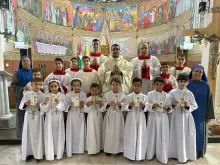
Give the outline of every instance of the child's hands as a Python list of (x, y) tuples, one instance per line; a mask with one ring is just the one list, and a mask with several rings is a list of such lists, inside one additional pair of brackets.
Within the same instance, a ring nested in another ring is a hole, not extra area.
[(129, 107), (130, 105), (131, 107), (135, 105), (135, 102), (133, 101), (129, 103)]
[(183, 101), (183, 103), (185, 107), (189, 107), (189, 103), (187, 101)]
[(60, 101), (59, 98), (55, 98), (55, 101), (58, 105)]
[(87, 107), (89, 107), (94, 104), (94, 103), (93, 99), (92, 101), (88, 101), (86, 104)]
[(167, 111), (169, 110), (169, 107), (168, 106), (164, 106), (163, 109)]
[(119, 100), (118, 102), (117, 100), (116, 105), (121, 106), (121, 102)]
[(28, 100), (24, 103), (26, 106), (30, 106), (31, 101), (29, 100)]
[(95, 103), (99, 105), (102, 105), (102, 101), (100, 100), (96, 100), (96, 102)]
[(45, 97), (44, 102), (43, 100), (43, 104), (47, 104), (48, 103), (50, 98), (49, 97)]
[(83, 102), (85, 101), (80, 101), (80, 103), (79, 107), (82, 108), (83, 108), (85, 103)]
[(108, 105), (109, 105), (112, 106), (110, 105), (115, 105), (115, 102), (113, 101), (109, 102)]
[(69, 110), (73, 108), (74, 107), (74, 103), (72, 102), (69, 106)]
[(173, 103), (171, 104), (176, 106), (179, 102), (177, 100), (173, 100), (172, 102)]
[(145, 104), (142, 102), (140, 102), (139, 105), (141, 108), (145, 108)]
[(39, 103), (36, 103), (35, 106), (38, 110), (40, 110), (40, 106)]

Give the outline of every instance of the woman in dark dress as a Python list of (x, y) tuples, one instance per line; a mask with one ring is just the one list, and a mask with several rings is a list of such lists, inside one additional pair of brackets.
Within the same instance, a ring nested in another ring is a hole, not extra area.
[(19, 110), (19, 105), (21, 100), (23, 96), (23, 91), (27, 84), (27, 83), (31, 81), (32, 77), (32, 67), (30, 57), (26, 56), (23, 56), (20, 61), (19, 65), (19, 69), (15, 73), (12, 78), (11, 87), (16, 94), (16, 131), (17, 137), (21, 138), (22, 136), (23, 123), (25, 111), (21, 110)]
[(212, 93), (205, 74), (204, 67), (198, 64), (193, 67), (189, 76), (190, 79), (189, 84), (187, 87), (194, 94), (196, 101), (198, 105), (198, 109), (197, 110), (192, 112), (192, 114), (194, 118), (196, 129), (196, 140), (197, 152), (198, 158), (203, 158), (206, 152), (207, 144), (207, 140), (208, 132), (207, 134), (208, 129), (207, 124), (210, 120), (215, 118), (214, 114), (214, 110)]

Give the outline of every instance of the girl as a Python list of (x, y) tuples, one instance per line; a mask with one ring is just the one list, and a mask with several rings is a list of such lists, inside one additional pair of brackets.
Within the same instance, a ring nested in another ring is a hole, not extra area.
[(65, 107), (64, 102), (66, 98), (64, 94), (61, 93), (61, 89), (60, 82), (56, 78), (49, 80), (49, 94), (46, 95), (43, 102), (40, 106), (41, 107), (41, 111), (46, 114), (45, 123), (44, 133), (45, 149), (46, 160), (54, 160), (54, 156), (55, 154), (57, 159), (61, 159), (63, 155), (64, 150), (65, 138), (65, 131), (63, 115), (63, 111), (65, 111)]
[(66, 128), (66, 147), (67, 157), (71, 157), (73, 152), (74, 153), (83, 153), (86, 148), (86, 133), (85, 118), (83, 112), (84, 106), (84, 102), (87, 98), (85, 93), (79, 90), (81, 89), (82, 83), (81, 79), (75, 78), (71, 80), (71, 86), (73, 91), (67, 94), (66, 97), (66, 103), (67, 107), (66, 110), (68, 113)]
[(98, 84), (96, 83), (92, 83), (90, 87), (91, 96), (90, 97), (86, 99), (85, 109), (84, 111), (88, 113), (87, 122), (87, 142), (88, 154), (95, 154), (101, 152), (99, 151), (103, 149), (103, 119), (100, 109), (102, 105), (102, 101), (100, 97), (98, 96), (99, 94), (100, 88)]
[(104, 119), (104, 151), (108, 157), (111, 154), (115, 154), (123, 152), (123, 148), (124, 130), (124, 120), (123, 115), (121, 109), (121, 104), (125, 96), (124, 94), (119, 91), (121, 84), (120, 80), (116, 78), (113, 78), (110, 83), (112, 87), (112, 91), (107, 92), (104, 96), (103, 99), (104, 106), (103, 107), (103, 111), (107, 111), (107, 112)]

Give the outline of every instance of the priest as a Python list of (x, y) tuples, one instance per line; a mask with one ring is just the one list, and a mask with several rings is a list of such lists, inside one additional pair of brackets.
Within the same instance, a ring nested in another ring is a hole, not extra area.
[(120, 51), (120, 49), (119, 45), (115, 44), (114, 43), (111, 47), (111, 56), (102, 64), (98, 70), (101, 79), (102, 85), (102, 90), (103, 94), (109, 91), (110, 91), (110, 83), (112, 78), (118, 78), (121, 80), (122, 86), (122, 92), (125, 92), (123, 93), (128, 94), (130, 92), (131, 82), (133, 71), (133, 69), (131, 65), (128, 61), (123, 58), (123, 56), (119, 55)]

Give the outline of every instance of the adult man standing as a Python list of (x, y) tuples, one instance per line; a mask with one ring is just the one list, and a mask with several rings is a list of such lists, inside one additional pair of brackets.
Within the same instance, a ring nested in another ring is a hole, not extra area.
[(153, 90), (153, 84), (152, 80), (158, 76), (160, 75), (160, 69), (161, 65), (159, 61), (156, 56), (151, 56), (149, 53), (149, 48), (148, 44), (144, 43), (142, 43), (141, 46), (141, 54), (137, 57), (131, 60), (131, 64), (133, 65), (134, 69), (134, 77), (138, 77), (142, 79), (143, 82), (142, 93), (147, 94), (148, 92)]
[(105, 56), (101, 54), (100, 49), (100, 41), (98, 39), (94, 39), (92, 42), (93, 50), (94, 51), (89, 53), (91, 54), (89, 55), (91, 63), (90, 66), (90, 68), (95, 69), (97, 71), (100, 66), (106, 59), (106, 57)]
[(115, 77), (120, 79), (121, 80), (122, 88), (122, 92), (125, 92), (123, 93), (127, 94), (130, 92), (131, 82), (133, 71), (133, 69), (130, 63), (121, 56), (119, 55), (120, 49), (119, 45), (115, 44), (114, 43), (111, 47), (111, 51), (112, 55), (101, 65), (98, 71), (99, 72), (102, 84), (102, 92), (105, 93), (109, 91), (110, 91), (110, 85), (111, 79)]

